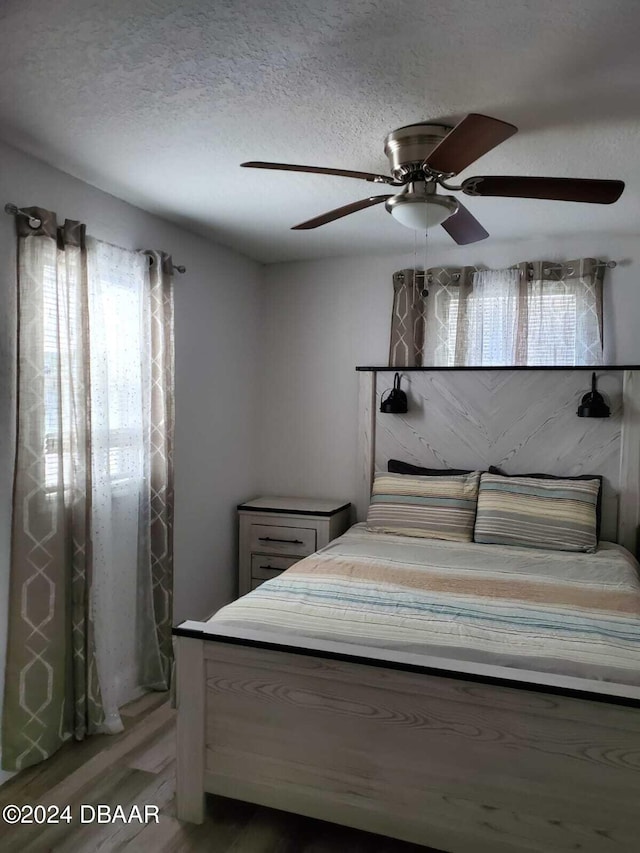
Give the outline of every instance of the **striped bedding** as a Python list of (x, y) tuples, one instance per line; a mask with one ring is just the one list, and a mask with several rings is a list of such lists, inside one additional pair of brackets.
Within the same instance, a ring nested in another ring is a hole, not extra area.
[(218, 612), (207, 624), (207, 631), (242, 636), (246, 630), (264, 640), (291, 645), (325, 640), (372, 649), (392, 649), (453, 660), (476, 662), (640, 686), (640, 591), (639, 566), (628, 551), (611, 543), (602, 543), (593, 555), (426, 539), (370, 532), (360, 523), (332, 543)]

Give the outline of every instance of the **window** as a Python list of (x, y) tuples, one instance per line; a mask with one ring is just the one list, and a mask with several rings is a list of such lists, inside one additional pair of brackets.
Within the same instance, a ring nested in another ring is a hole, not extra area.
[(539, 299), (529, 301), (527, 323), (528, 332), (527, 339), (527, 364), (549, 364), (574, 366), (577, 362), (577, 336), (578, 332), (577, 311), (578, 305), (575, 293), (563, 292), (563, 288), (554, 288), (554, 282), (544, 282), (544, 290)]
[(600, 297), (595, 288), (579, 277), (559, 280), (540, 279), (529, 281), (522, 287), (520, 269), (479, 271), (473, 274), (471, 286), (463, 290), (450, 284), (433, 288), (429, 296), (432, 317), (428, 323), (425, 338), (424, 364), (454, 366), (458, 365), (495, 366), (518, 365), (541, 365), (570, 366), (602, 363), (602, 342)]
[[(43, 279), (44, 322), (43, 353), (44, 370), (43, 375), (44, 392), (45, 448), (45, 485), (48, 490), (55, 489), (62, 476), (59, 470), (58, 435), (63, 434), (68, 435), (68, 429), (61, 430), (58, 421), (59, 416), (58, 397), (60, 392), (59, 377), (59, 366), (60, 358), (58, 345), (56, 271), (52, 265), (45, 265)], [(64, 452), (69, 462), (69, 447)]]
[[(88, 370), (90, 377), (91, 417), (94, 476), (108, 477), (112, 487), (123, 488), (127, 483), (136, 484), (143, 478), (143, 449), (142, 418), (144, 393), (141, 360), (144, 335), (142, 258), (137, 276), (118, 265), (116, 248), (102, 243), (92, 243), (89, 250), (89, 319), (91, 344), (89, 362), (85, 362), (86, 350), (77, 314), (78, 299), (69, 299), (64, 305), (57, 290), (56, 270), (50, 265), (44, 268), (44, 327), (43, 342), (45, 418), (45, 482), (47, 490), (53, 490), (72, 479), (65, 473), (73, 463), (70, 450), (74, 403), (70, 392), (83, 384), (82, 371)], [(59, 341), (59, 316), (66, 312), (64, 328), (69, 330), (66, 341)], [(60, 262), (73, 263), (73, 258), (68, 249)], [(58, 446), (59, 436), (63, 437), (62, 455)]]
[(98, 305), (101, 310), (104, 331), (102, 356), (106, 364), (103, 393), (105, 397), (99, 409), (102, 413), (102, 423), (96, 425), (95, 429), (102, 430), (102, 441), (108, 448), (108, 460), (109, 474), (112, 484), (122, 484), (128, 479), (142, 475), (142, 462), (143, 444), (141, 419), (143, 406), (142, 395), (141, 354), (142, 309), (140, 289), (109, 280), (101, 279), (99, 285)]

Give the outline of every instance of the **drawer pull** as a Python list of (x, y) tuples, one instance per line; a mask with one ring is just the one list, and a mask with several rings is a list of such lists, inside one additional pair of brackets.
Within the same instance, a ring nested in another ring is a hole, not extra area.
[(280, 571), (282, 570), (277, 568), (279, 567), (275, 567), (270, 565), (263, 565), (259, 566), (260, 569), (276, 571)]
[(283, 539), (268, 537), (259, 537), (259, 541), (272, 542), (292, 544), (304, 544), (302, 540), (294, 539)]

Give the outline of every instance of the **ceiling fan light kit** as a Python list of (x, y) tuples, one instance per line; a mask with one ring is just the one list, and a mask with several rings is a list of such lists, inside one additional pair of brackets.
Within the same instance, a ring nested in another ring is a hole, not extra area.
[(307, 172), (347, 177), (403, 188), (399, 193), (373, 196), (341, 207), (294, 226), (293, 230), (312, 229), (383, 202), (388, 212), (399, 222), (407, 227), (425, 232), (429, 228), (440, 224), (458, 245), (476, 242), (490, 235), (463, 204), (449, 195), (437, 195), (437, 188), (479, 197), (486, 196), (556, 200), (592, 203), (610, 204), (618, 200), (625, 187), (623, 181), (543, 177), (507, 176), (478, 176), (466, 179), (459, 185), (450, 185), (449, 180), (518, 131), (515, 126), (501, 120), (480, 114), (470, 113), (454, 127), (436, 123), (423, 123), (405, 126), (388, 133), (384, 143), (384, 150), (389, 160), (391, 176), (372, 173), (321, 167), (253, 161), (240, 164), (244, 167)]
[(407, 227), (423, 233), (427, 230), (440, 224), (457, 212), (459, 205), (456, 199), (451, 196), (440, 196), (435, 194), (435, 184), (410, 184), (408, 191), (400, 193), (387, 199), (384, 206), (397, 222)]

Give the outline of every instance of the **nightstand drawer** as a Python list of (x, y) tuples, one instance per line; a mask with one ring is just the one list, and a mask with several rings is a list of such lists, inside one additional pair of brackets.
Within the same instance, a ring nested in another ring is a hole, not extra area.
[(251, 574), (252, 578), (268, 579), (277, 575), (298, 561), (298, 557), (284, 557), (259, 555), (253, 554), (251, 558)]
[(311, 528), (262, 525), (252, 524), (250, 529), (249, 544), (251, 552), (258, 552), (266, 554), (291, 554), (303, 556), (313, 553), (316, 549), (316, 530)]
[(286, 497), (261, 497), (238, 505), (239, 523), (239, 594), (243, 595), (285, 570), (301, 559), (326, 546), (330, 541), (344, 532), (349, 525), (350, 513), (350, 503), (338, 500)]
[(268, 571), (259, 569), (257, 572), (252, 575), (252, 584), (256, 582), (262, 583), (267, 580), (270, 580), (282, 574), (282, 570), (276, 570)]

